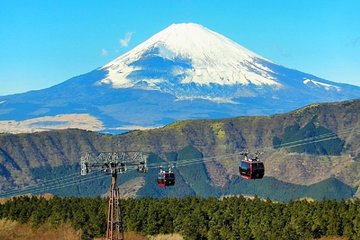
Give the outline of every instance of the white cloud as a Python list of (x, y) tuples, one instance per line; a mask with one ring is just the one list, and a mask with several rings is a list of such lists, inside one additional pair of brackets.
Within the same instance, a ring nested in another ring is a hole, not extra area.
[(100, 52), (101, 56), (108, 56), (108, 54), (109, 54), (107, 50), (103, 48), (102, 50), (101, 48), (101, 54)]
[(127, 47), (132, 37), (133, 33), (134, 32), (127, 32), (125, 35), (125, 37), (119, 40), (119, 42), (122, 48), (123, 47)]

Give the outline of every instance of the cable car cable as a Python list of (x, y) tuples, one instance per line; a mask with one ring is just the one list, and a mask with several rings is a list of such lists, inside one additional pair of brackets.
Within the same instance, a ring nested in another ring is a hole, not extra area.
[[(354, 128), (349, 128), (349, 130), (344, 129), (335, 133), (327, 133), (307, 138), (286, 143), (282, 145), (279, 145), (279, 149), (284, 148), (290, 148), (319, 142), (326, 141), (338, 138), (338, 135), (349, 133), (360, 133), (360, 131), (354, 131)], [(53, 179), (36, 184), (27, 186), (21, 190), (17, 189), (5, 192), (1, 194), (0, 193), (0, 197), (13, 194), (21, 193), (32, 190), (32, 187), (37, 188), (49, 188), (46, 184), (50, 184), (50, 188), (53, 183), (57, 187), (56, 182), (63, 181), (76, 180), (75, 177), (80, 178), (76, 176), (82, 176), (76, 173), (72, 174), (66, 175), (59, 178)], [(181, 167), (188, 166), (194, 164), (211, 161), (221, 158), (221, 159), (228, 158), (239, 155), (239, 153), (232, 153), (234, 154), (221, 155), (221, 156), (217, 155), (210, 157), (206, 157), (191, 159), (182, 160), (173, 162), (176, 166)], [(159, 164), (148, 164), (148, 168), (157, 168)], [(258, 150), (274, 149), (274, 147), (265, 147), (261, 148), (255, 149)], [(68, 185), (63, 185), (66, 186), (75, 185), (80, 183), (75, 183)], [(223, 145), (215, 145), (218, 147)], [(227, 144), (223, 146), (228, 146)], [(153, 167), (152, 165), (157, 165)]]

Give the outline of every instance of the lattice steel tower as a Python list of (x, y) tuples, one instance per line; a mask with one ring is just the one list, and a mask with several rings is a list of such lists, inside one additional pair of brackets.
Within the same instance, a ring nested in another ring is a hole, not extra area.
[(124, 240), (124, 233), (121, 210), (120, 197), (120, 192), (117, 183), (117, 177), (118, 173), (126, 173), (129, 167), (140, 172), (145, 173), (147, 172), (147, 162), (146, 158), (142, 152), (127, 151), (125, 152), (119, 152), (101, 153), (97, 156), (93, 156), (89, 154), (86, 154), (81, 157), (81, 175), (85, 175), (93, 171), (101, 171), (108, 174), (111, 174), (111, 185), (109, 193), (106, 238), (108, 240)]

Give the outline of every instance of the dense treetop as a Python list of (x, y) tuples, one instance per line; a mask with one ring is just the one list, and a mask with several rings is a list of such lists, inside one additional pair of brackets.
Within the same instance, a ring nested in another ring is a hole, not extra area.
[[(122, 201), (123, 226), (126, 231), (135, 231), (145, 234), (172, 233), (176, 232), (182, 234), (187, 239), (288, 239), (312, 239), (324, 236), (345, 236), (351, 239), (360, 239), (360, 200), (337, 201), (333, 200), (313, 201), (304, 200), (285, 203), (274, 202), (257, 198), (249, 199), (243, 197), (217, 198), (206, 198), (190, 197), (181, 199), (173, 198), (155, 199), (151, 198), (127, 199)], [(71, 223), (75, 229), (82, 229), (84, 238), (101, 236), (105, 234), (106, 226), (107, 199), (97, 198), (79, 198), (71, 197), (63, 198), (55, 197), (49, 200), (43, 198), (29, 197), (13, 198), (0, 206), (0, 218), (13, 220), (29, 224), (35, 228), (46, 222), (51, 223), (54, 228), (67, 222)]]

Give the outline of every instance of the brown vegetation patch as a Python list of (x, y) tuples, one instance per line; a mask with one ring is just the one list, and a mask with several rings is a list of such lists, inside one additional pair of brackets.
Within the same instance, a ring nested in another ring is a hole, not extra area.
[(23, 196), (27, 196), (31, 198), (32, 197), (40, 198), (41, 197), (46, 198), (44, 199), (49, 200), (53, 198), (54, 196), (54, 195), (50, 193), (46, 193), (42, 195), (36, 195), (28, 194), (22, 195), (18, 195), (8, 198), (0, 198), (0, 204), (2, 204), (8, 201), (8, 200), (12, 200), (14, 198)]
[(155, 236), (151, 236), (150, 235), (149, 240), (183, 240), (184, 238), (179, 234), (160, 234)]
[(81, 238), (81, 233), (74, 231), (70, 224), (66, 224), (58, 228), (54, 229), (50, 225), (46, 224), (37, 229), (34, 229), (27, 225), (18, 223), (18, 222), (6, 220), (0, 220), (0, 239), (3, 240), (53, 240), (57, 239), (70, 240), (77, 240)]
[(347, 237), (331, 236), (327, 236), (329, 237), (323, 237), (319, 239), (316, 240), (349, 240), (349, 238)]

